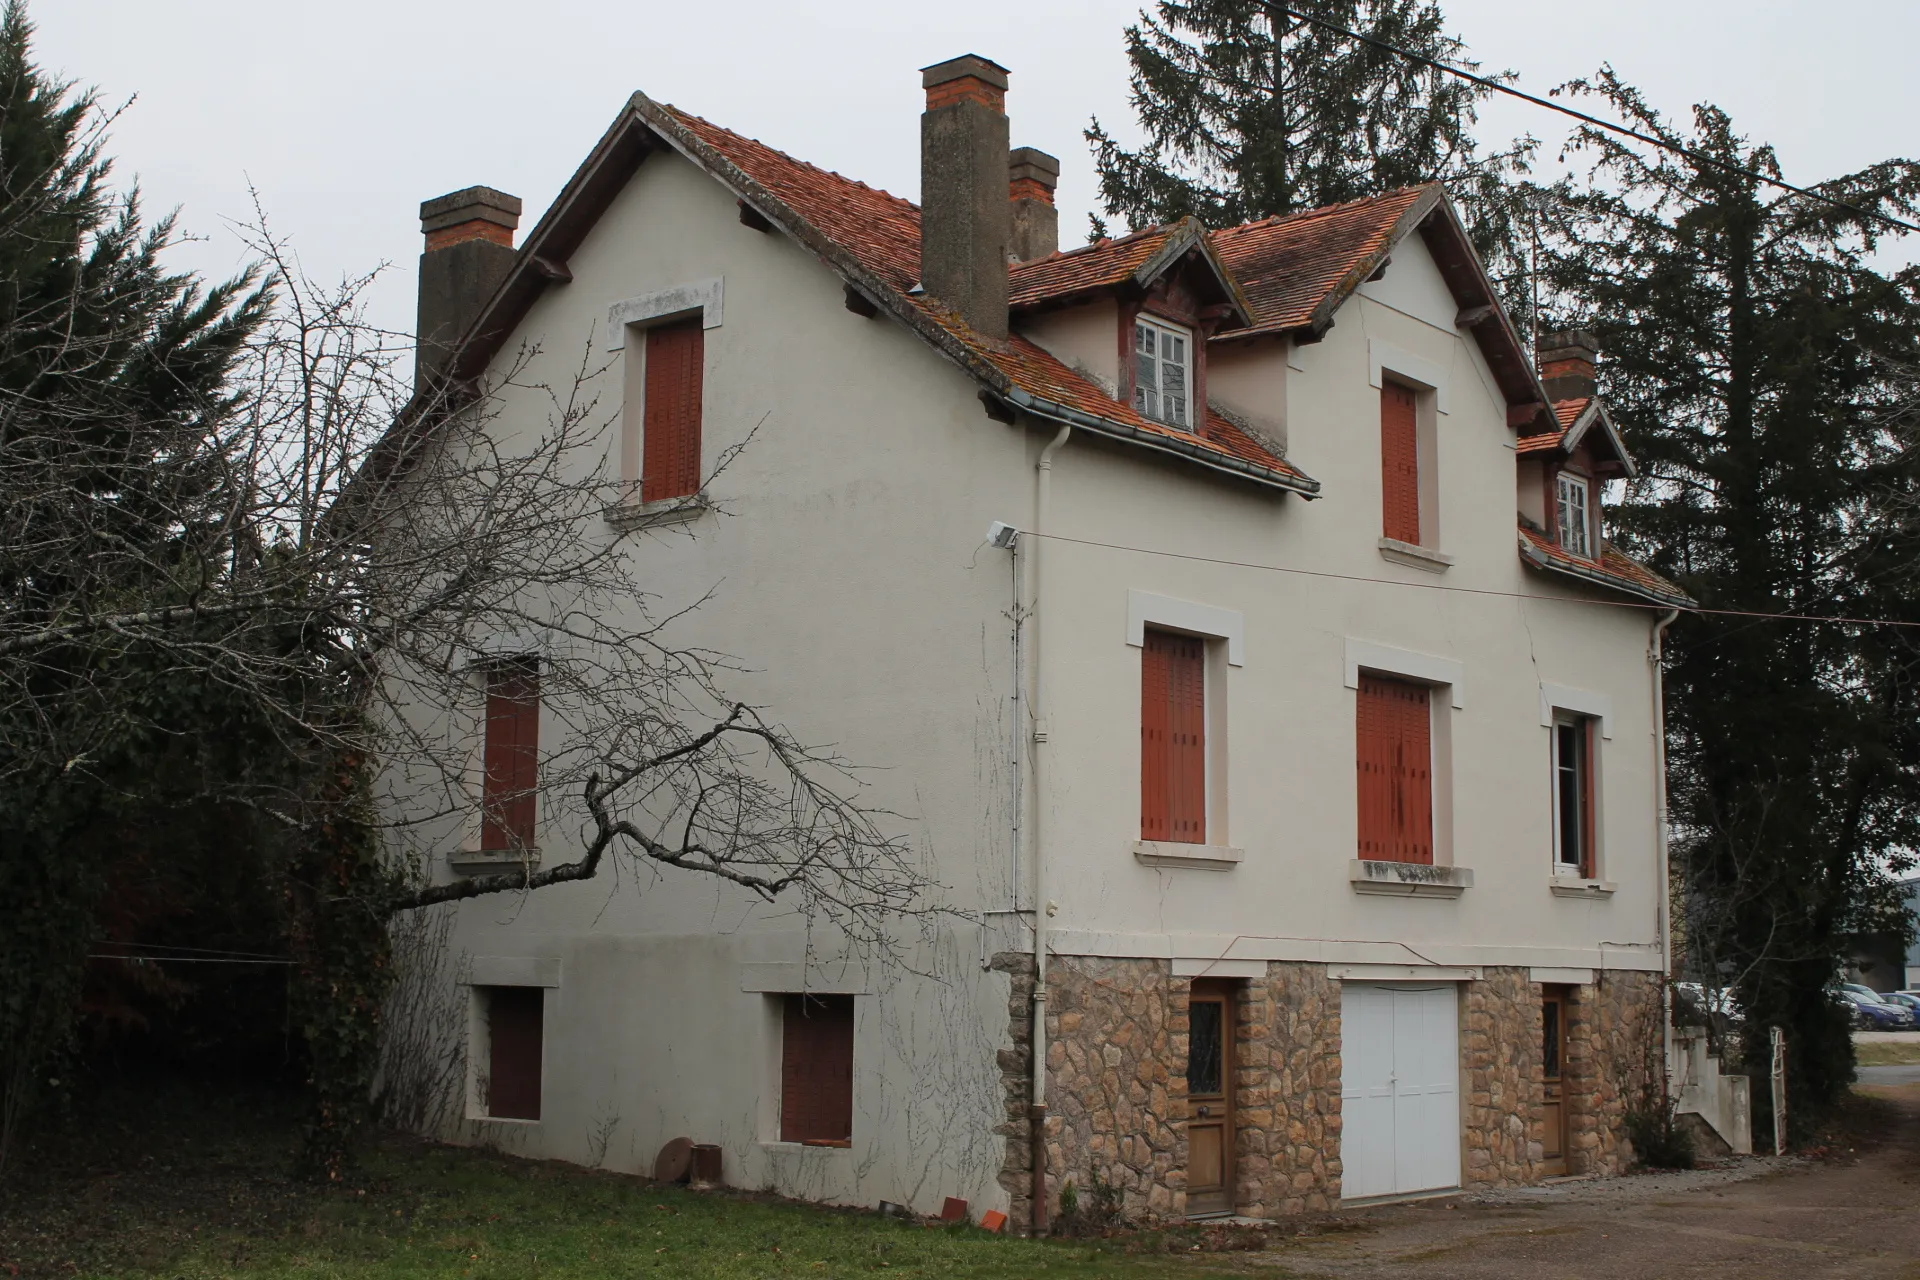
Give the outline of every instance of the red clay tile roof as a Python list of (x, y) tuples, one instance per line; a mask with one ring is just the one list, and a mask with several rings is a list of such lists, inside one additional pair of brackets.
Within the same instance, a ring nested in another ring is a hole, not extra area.
[[(1003, 343), (984, 338), (935, 300), (909, 290), (918, 282), (919, 210), (912, 203), (800, 160), (669, 106), (664, 111), (702, 143), (766, 189), (867, 270), (906, 297), (909, 303), (1028, 396), (1113, 424), (1141, 443), (1160, 442), (1166, 449), (1204, 460), (1207, 456), (1238, 463), (1289, 489), (1310, 493), (1320, 487), (1285, 460), (1212, 411), (1199, 431), (1186, 431), (1151, 421), (1031, 342), (1017, 335)], [(1141, 235), (1138, 257), (1116, 277), (1123, 278), (1150, 256), (1166, 236)], [(1117, 256), (1131, 259), (1134, 246)]]
[(1166, 241), (1172, 227), (1160, 226), (1014, 265), (1010, 269), (1010, 306), (1020, 308), (1086, 293), (1122, 283), (1151, 258)]
[(904, 293), (917, 283), (919, 272), (920, 222), (917, 205), (839, 174), (803, 162), (751, 138), (747, 138), (668, 105), (662, 109), (696, 137), (771, 192), (875, 274)]
[(1402, 189), (1377, 197), (1213, 231), (1211, 243), (1254, 307), (1253, 324), (1230, 335), (1234, 337), (1306, 326), (1322, 302), (1362, 263), (1386, 246), (1403, 216), (1434, 189), (1426, 186)]
[(1674, 607), (1690, 607), (1695, 603), (1676, 585), (1609, 545), (1603, 543), (1601, 559), (1596, 561), (1572, 555), (1523, 518), (1519, 524), (1520, 550), (1523, 560), (1536, 568), (1568, 575), (1585, 581), (1609, 586), (1644, 599)]
[(1209, 409), (1206, 423), (1197, 433), (1151, 420), (1111, 397), (1104, 388), (1022, 336), (1014, 335), (1002, 349), (985, 342), (948, 309), (931, 303), (922, 303), (925, 312), (961, 340), (981, 351), (1009, 376), (1014, 385), (1042, 399), (1088, 415), (1117, 422), (1137, 432), (1171, 442), (1192, 443), (1317, 487), (1285, 459), (1277, 456), (1223, 416)]
[[(1516, 453), (1522, 455), (1544, 452), (1570, 452), (1569, 442), (1575, 426), (1596, 400), (1592, 396), (1553, 402), (1553, 408), (1560, 430), (1537, 433), (1521, 437), (1516, 443)], [(1599, 420), (1600, 434), (1607, 448), (1615, 454), (1628, 475), (1636, 474), (1636, 468), (1602, 407), (1602, 415)], [(1590, 430), (1581, 436), (1587, 439)]]
[(1553, 407), (1557, 420), (1563, 429), (1570, 428), (1580, 416), (1591, 402), (1591, 397), (1581, 397), (1573, 399), (1554, 402)]

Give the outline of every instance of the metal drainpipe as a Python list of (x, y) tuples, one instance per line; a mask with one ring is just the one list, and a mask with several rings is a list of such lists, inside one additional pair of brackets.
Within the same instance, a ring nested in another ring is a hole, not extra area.
[(1071, 437), (1073, 426), (1065, 424), (1042, 451), (1037, 464), (1035, 511), (1031, 544), (1029, 582), (1032, 600), (1027, 617), (1032, 627), (1031, 691), (1029, 698), (1033, 748), (1030, 754), (1034, 807), (1031, 829), (1033, 874), (1034, 970), (1031, 1041), (1032, 1047), (1030, 1100), (1031, 1234), (1044, 1237), (1049, 1224), (1046, 1189), (1046, 1093), (1047, 1047), (1046, 1028), (1047, 928), (1053, 907), (1047, 896), (1045, 822), (1048, 800), (1044, 777), (1048, 729), (1045, 717), (1043, 652), (1042, 573), (1049, 510), (1053, 456)]
[(1662, 1031), (1664, 1076), (1663, 1095), (1670, 1097), (1672, 1056), (1671, 979), (1671, 936), (1664, 705), (1663, 641), (1666, 630), (1678, 617), (1679, 609), (1671, 609), (1657, 621), (1653, 631), (1650, 658), (1653, 668), (1652, 690), (1655, 763), (1654, 794), (1655, 801), (1656, 847), (1659, 860), (1657, 915), (1662, 972)]

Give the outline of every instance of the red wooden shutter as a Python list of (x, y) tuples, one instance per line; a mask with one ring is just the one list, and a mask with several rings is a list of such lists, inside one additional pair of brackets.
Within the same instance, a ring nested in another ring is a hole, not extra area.
[(644, 392), (643, 446), (641, 497), (643, 502), (694, 495), (700, 488), (702, 383), (704, 342), (701, 318), (694, 317), (682, 322), (647, 329)]
[(1358, 855), (1361, 859), (1429, 864), (1433, 862), (1430, 694), (1425, 686), (1362, 674), (1357, 704)]
[(1418, 471), (1416, 397), (1411, 389), (1389, 382), (1383, 382), (1381, 393), (1381, 444), (1383, 496), (1383, 532), (1386, 537), (1414, 544), (1420, 543), (1419, 478)]
[(786, 995), (783, 1015), (781, 1139), (788, 1142), (845, 1143), (851, 1139), (854, 1024), (854, 996), (810, 996)]
[(544, 988), (535, 987), (485, 987), (488, 1022), (489, 1066), (486, 1112), (492, 1117), (536, 1120), (540, 1118)]
[(487, 702), (483, 767), (482, 850), (494, 851), (529, 849), (534, 846), (537, 786), (539, 688), (537, 667), (528, 662), (507, 662), (489, 669), (487, 676)]
[(1596, 877), (1596, 828), (1595, 759), (1597, 752), (1595, 733), (1596, 719), (1583, 717), (1579, 724), (1580, 743), (1579, 778), (1581, 822), (1580, 876), (1591, 879)]
[(1149, 629), (1145, 634), (1142, 661), (1141, 754), (1141, 839), (1202, 844), (1206, 839), (1205, 678), (1205, 641)]

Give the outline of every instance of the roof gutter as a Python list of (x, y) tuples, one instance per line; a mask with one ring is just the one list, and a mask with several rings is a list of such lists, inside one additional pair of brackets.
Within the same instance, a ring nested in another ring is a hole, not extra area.
[(1695, 603), (1691, 598), (1663, 593), (1631, 584), (1610, 575), (1557, 561), (1523, 541), (1519, 547), (1522, 557), (1539, 569), (1558, 573), (1598, 585), (1674, 609), (1691, 609)]
[(1019, 409), (1050, 421), (1079, 428), (1136, 446), (1173, 455), (1212, 470), (1312, 499), (1318, 496), (1321, 483), (1304, 477), (1296, 477), (1172, 438), (1165, 437), (1035, 396), (1016, 386), (1009, 385), (995, 391)]

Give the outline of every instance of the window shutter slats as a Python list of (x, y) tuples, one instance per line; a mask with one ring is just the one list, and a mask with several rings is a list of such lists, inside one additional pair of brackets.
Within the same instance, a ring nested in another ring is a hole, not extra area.
[(644, 388), (643, 447), (641, 498), (643, 502), (689, 496), (698, 492), (700, 484), (702, 389), (704, 357), (704, 331), (699, 317), (647, 330)]
[(1365, 860), (1431, 864), (1433, 860), (1430, 691), (1423, 686), (1363, 673), (1357, 700), (1358, 857)]
[(1205, 641), (1148, 629), (1145, 635), (1142, 657), (1141, 749), (1141, 839), (1203, 844), (1206, 839)]
[(790, 1142), (843, 1142), (851, 1139), (854, 1020), (854, 996), (806, 996), (795, 994), (785, 997), (783, 1015), (781, 1139)]
[(487, 672), (487, 702), (483, 752), (482, 849), (488, 851), (524, 850), (534, 847), (538, 781), (538, 725), (539, 699), (538, 670), (530, 663), (512, 662), (493, 667)]
[(1383, 501), (1383, 532), (1386, 537), (1413, 544), (1420, 543), (1420, 523), (1416, 396), (1411, 389), (1386, 381), (1381, 388), (1381, 444)]
[(489, 1061), (486, 1100), (486, 1114), (496, 1117), (531, 1120), (540, 1119), (544, 989), (537, 987), (497, 987), (485, 988), (488, 1023)]

